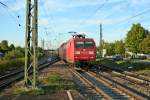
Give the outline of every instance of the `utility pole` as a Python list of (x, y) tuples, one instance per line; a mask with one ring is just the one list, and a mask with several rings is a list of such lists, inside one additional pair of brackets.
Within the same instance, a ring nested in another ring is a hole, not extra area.
[(100, 51), (99, 49), (100, 57), (102, 57), (103, 53), (103, 46), (102, 33), (102, 24), (100, 24), (100, 36), (99, 47)]
[(42, 46), (43, 51), (44, 49), (45, 42), (43, 38), (42, 40), (42, 44), (41, 42)]
[(37, 83), (38, 79), (37, 80), (38, 69), (37, 71), (38, 67), (38, 61), (37, 57), (38, 49), (37, 51), (38, 43), (38, 0), (26, 0), (26, 25), (25, 42), (25, 62), (24, 73), (24, 77), (25, 85), (27, 88), (32, 87), (32, 89), (35, 89), (37, 87)]

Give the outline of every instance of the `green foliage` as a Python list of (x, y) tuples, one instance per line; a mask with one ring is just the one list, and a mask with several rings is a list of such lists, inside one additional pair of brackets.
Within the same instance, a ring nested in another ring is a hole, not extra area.
[(39, 83), (41, 87), (37, 89), (32, 90), (28, 90), (28, 91), (23, 88), (19, 87), (20, 86), (14, 87), (13, 91), (14, 89), (13, 93), (15, 94), (30, 95), (45, 95), (49, 94), (47, 95), (52, 94), (58, 92), (62, 90), (66, 90), (75, 89), (75, 85), (72, 80), (65, 79), (63, 78), (58, 74), (54, 74), (41, 80)]
[(65, 79), (60, 76), (59, 74), (55, 74), (53, 75), (52, 75), (47, 78), (43, 80), (43, 82), (45, 85), (43, 88), (46, 94), (47, 93), (53, 93), (61, 90), (65, 90), (74, 89), (75, 87), (75, 85), (72, 80)]
[(108, 56), (116, 54), (115, 53), (115, 44), (113, 43), (104, 43), (103, 48), (106, 49), (107, 54)]
[(15, 47), (12, 43), (9, 48), (9, 50), (14, 50), (15, 48)]
[(59, 75), (53, 75), (49, 77), (48, 76), (47, 82), (48, 80), (48, 84), (55, 84), (63, 80)]
[(150, 69), (143, 69), (145, 70), (140, 70), (135, 73), (137, 73), (141, 75), (150, 76)]
[(71, 84), (72, 85), (73, 84), (71, 80), (64, 79), (58, 74), (54, 74), (56, 75), (52, 75), (47, 78), (43, 81), (45, 83), (43, 84), (52, 85), (58, 85)]
[[(12, 47), (12, 51), (6, 51), (8, 52), (4, 54), (6, 55), (1, 59), (0, 60), (0, 72), (6, 72), (4, 71), (15, 69), (23, 66), (25, 61), (24, 56), (24, 49), (20, 47), (18, 47), (14, 49), (13, 50), (13, 45), (10, 47)], [(2, 43), (5, 44), (5, 43), (6, 42)]]
[(20, 58), (24, 57), (24, 52), (23, 51), (18, 49), (14, 49), (14, 50), (8, 52), (3, 59), (8, 59), (6, 60), (13, 59)]
[(20, 94), (23, 95), (37, 95), (35, 96), (40, 95), (44, 95), (45, 93), (45, 92), (42, 88), (32, 89), (27, 89), (23, 87), (18, 86), (14, 86), (16, 87), (13, 87), (13, 93), (11, 94), (16, 95)]
[(14, 49), (19, 50), (22, 52), (25, 52), (25, 48), (23, 48), (19, 46)]
[(4, 52), (4, 53), (9, 51), (8, 41), (7, 40), (3, 40), (2, 42), (1, 40), (0, 47), (2, 52)]
[[(25, 49), (19, 46), (17, 47), (15, 47), (12, 43), (9, 47), (8, 45), (8, 41), (4, 40), (2, 42), (1, 40), (0, 47), (0, 52), (6, 53), (5, 54), (5, 56), (4, 57), (0, 59), (0, 72), (3, 72), (8, 70), (15, 69), (19, 67), (24, 66)], [(40, 59), (44, 56), (44, 52), (42, 48), (38, 48), (38, 58)]]
[(149, 34), (140, 44), (140, 48), (142, 53), (149, 54), (150, 54), (150, 32)]
[(42, 48), (38, 47), (38, 59), (41, 59), (44, 55), (44, 50)]
[(115, 54), (119, 54), (124, 55), (125, 53), (125, 45), (121, 39), (120, 41), (116, 41), (115, 44), (115, 49), (114, 47), (115, 51)]
[[(131, 61), (115, 61), (106, 59), (102, 59), (99, 61), (97, 61), (97, 64), (102, 64), (106, 66), (115, 68), (120, 69), (126, 71), (124, 70), (131, 71), (137, 71), (143, 70), (147, 69), (145, 70), (150, 70), (150, 64), (148, 63), (137, 62)], [(128, 68), (131, 67), (133, 68)], [(150, 76), (150, 73), (149, 74)]]
[[(150, 54), (150, 35), (149, 31), (142, 27), (141, 24), (137, 23), (138, 24), (133, 24), (130, 30), (129, 30), (125, 39), (125, 43), (124, 44), (123, 40), (117, 41), (114, 43), (105, 43), (103, 44), (103, 48), (106, 49), (107, 54), (108, 56), (116, 54), (119, 54), (124, 55), (125, 53), (126, 48), (127, 50), (127, 51), (135, 53), (143, 53)], [(100, 48), (99, 46), (97, 50)]]
[(142, 24), (137, 23), (139, 24), (133, 24), (133, 25), (129, 31), (128, 30), (127, 36), (125, 40), (126, 46), (128, 49), (128, 51), (135, 53), (139, 53), (141, 51), (139, 46), (140, 44), (146, 36), (148, 33), (148, 31), (144, 29), (141, 25)]
[(5, 58), (5, 60), (1, 59), (0, 62), (0, 72), (6, 72), (4, 71), (15, 69), (23, 66), (24, 64), (24, 58), (19, 58), (15, 59), (10, 59), (6, 60)]

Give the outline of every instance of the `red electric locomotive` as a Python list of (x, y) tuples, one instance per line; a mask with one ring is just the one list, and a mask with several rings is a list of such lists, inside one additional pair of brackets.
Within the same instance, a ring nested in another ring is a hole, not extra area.
[(72, 37), (68, 42), (62, 44), (59, 49), (59, 57), (64, 60), (70, 63), (75, 64), (85, 65), (89, 63), (89, 61), (95, 60), (96, 58), (96, 46), (94, 40), (90, 38), (85, 38), (85, 36), (83, 35), (73, 35), (73, 39)]

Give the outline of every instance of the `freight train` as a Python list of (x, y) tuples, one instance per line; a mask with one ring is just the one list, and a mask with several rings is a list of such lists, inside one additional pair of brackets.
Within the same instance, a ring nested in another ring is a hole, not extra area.
[(96, 59), (96, 46), (95, 41), (91, 38), (85, 38), (85, 35), (78, 34), (80, 35), (73, 35), (73, 36), (68, 42), (64, 43), (59, 47), (58, 52), (60, 59), (61, 59), (72, 64), (76, 66), (84, 67), (88, 65), (86, 64), (90, 64), (91, 61)]

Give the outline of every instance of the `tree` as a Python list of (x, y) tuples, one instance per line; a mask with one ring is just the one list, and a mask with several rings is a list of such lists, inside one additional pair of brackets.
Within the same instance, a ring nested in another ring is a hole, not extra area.
[(1, 50), (2, 48), (2, 52), (4, 52), (4, 53), (9, 51), (8, 42), (7, 40), (3, 40), (0, 44)]
[(24, 53), (25, 53), (25, 48), (23, 48), (19, 46), (18, 45), (15, 49), (20, 51)]
[(9, 46), (10, 50), (14, 50), (15, 48), (16, 47), (12, 44)]
[(150, 33), (140, 44), (140, 48), (142, 52), (142, 53), (149, 54), (150, 54)]
[(11, 51), (10, 51), (5, 55), (4, 59), (8, 59), (6, 60), (13, 59), (20, 58), (24, 57), (24, 51), (23, 53), (21, 49), (19, 50), (20, 49), (15, 49)]
[(106, 49), (106, 52), (108, 56), (114, 55), (115, 54), (114, 49), (115, 44), (113, 43), (104, 43), (103, 48)]
[(125, 53), (125, 45), (121, 39), (120, 41), (116, 41), (115, 44), (115, 49), (114, 47), (115, 53), (115, 54), (119, 54), (124, 55)]
[(139, 24), (133, 24), (133, 25), (129, 31), (128, 30), (127, 36), (125, 40), (126, 48), (127, 46), (128, 51), (135, 53), (137, 53), (141, 52), (140, 48), (139, 44), (140, 46), (140, 44), (147, 35), (148, 34), (148, 30), (144, 29), (141, 25), (142, 24), (137, 23)]
[(0, 52), (4, 51), (1, 49), (1, 45), (0, 47)]

